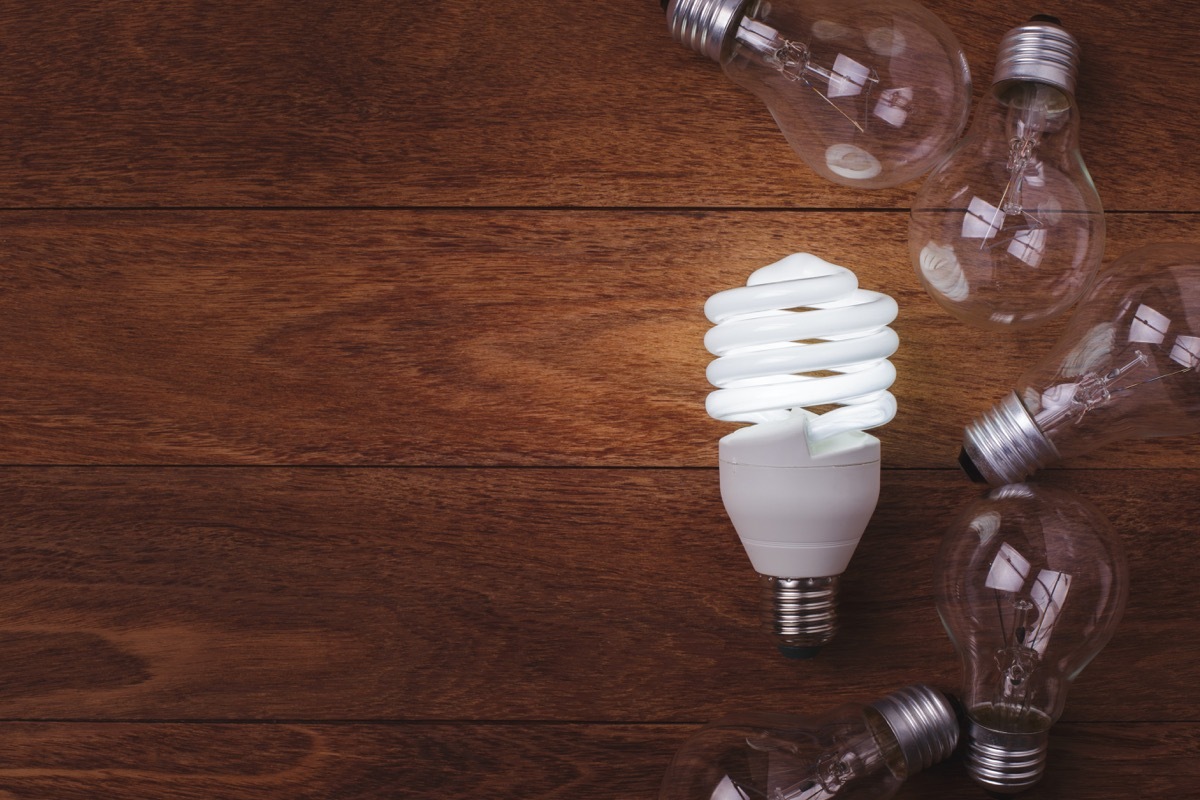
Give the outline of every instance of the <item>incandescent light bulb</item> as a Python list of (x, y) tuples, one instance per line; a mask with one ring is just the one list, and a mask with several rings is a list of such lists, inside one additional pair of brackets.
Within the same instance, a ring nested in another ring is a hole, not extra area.
[(944, 308), (964, 322), (984, 328), (1031, 327), (1059, 315), (1079, 299), (1095, 275), (1103, 256), (1105, 229), (1101, 203), (1078, 149), (1078, 113), (1073, 95), (1079, 52), (1077, 40), (1048, 17), (1041, 17), (1007, 32), (1000, 46), (993, 85), (978, 108), (971, 131), (949, 158), (931, 174), (912, 203), (909, 240), (913, 266), (928, 293)]
[(812, 169), (833, 182), (863, 188), (890, 187), (915, 179), (935, 165), (952, 147), (966, 124), (971, 92), (969, 67), (954, 35), (934, 14), (910, 0), (663, 0), (672, 37), (719, 62), (730, 79), (757, 95), (767, 106), (791, 146)]
[(962, 659), (965, 680), (960, 698), (968, 714), (965, 729), (967, 768), (974, 780), (995, 793), (1015, 793), (1036, 784), (1044, 770), (1049, 729), (1062, 714), (1069, 685), (1108, 642), (1123, 612), (1127, 597), (1127, 568), (1120, 538), (1096, 508), (1073, 494), (1016, 484), (997, 489), (969, 506), (950, 529), (940, 549), (935, 579), (938, 613)]
[(915, 773), (947, 758), (954, 751), (959, 731), (954, 711), (944, 696), (928, 686), (914, 685), (893, 693), (870, 705), (847, 704), (815, 718), (778, 713), (748, 712), (732, 715), (706, 726), (688, 739), (673, 759), (663, 782), (660, 800), (883, 800), (893, 795), (903, 781)]
[[(705, 346), (717, 357), (707, 368), (708, 379), (719, 388), (706, 399), (708, 413), (719, 420), (755, 423), (721, 438), (719, 449), (721, 492), (725, 507), (759, 576), (765, 596), (765, 619), (782, 653), (790, 657), (811, 657), (835, 635), (837, 586), (879, 500), (880, 442), (862, 430), (885, 424), (895, 416), (895, 398), (887, 391), (896, 374), (888, 359), (899, 343), (889, 324), (898, 313), (891, 297), (859, 289), (852, 272), (809, 254), (794, 254), (754, 272), (745, 286), (710, 296), (704, 312), (715, 325), (705, 336)], [(841, 405), (818, 416), (806, 408)]]
[(1112, 442), (1200, 432), (1200, 244), (1163, 244), (1146, 246), (1130, 252), (1105, 270), (1085, 297), (1053, 351), (1019, 379), (1015, 391), (965, 429), (960, 463), (972, 478), (997, 485), (1018, 481), (1052, 461), (1093, 451)]

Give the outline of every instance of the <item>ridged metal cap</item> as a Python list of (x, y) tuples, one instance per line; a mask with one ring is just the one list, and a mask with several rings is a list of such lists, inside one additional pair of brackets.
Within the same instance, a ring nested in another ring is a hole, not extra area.
[(837, 599), (839, 583), (838, 576), (807, 578), (781, 578), (759, 574), (759, 580), (762, 593), (764, 623), (781, 653), (788, 658), (803, 659), (814, 657), (822, 647), (831, 641), (837, 630)]
[(952, 754), (957, 744), (960, 731), (956, 713), (944, 694), (924, 684), (916, 684), (896, 691), (869, 705), (883, 717), (894, 735), (904, 758), (908, 777), (944, 760)]
[(972, 779), (989, 791), (999, 794), (1015, 794), (1031, 787), (1040, 780), (1045, 770), (1048, 746), (1048, 730), (1022, 733), (1014, 733), (994, 730), (968, 718), (965, 764)]
[(1057, 450), (1037, 425), (1014, 392), (965, 428), (960, 463), (969, 475), (982, 477), (989, 485), (998, 486), (1019, 482), (1043, 466), (1059, 458)]
[(993, 81), (993, 87), (1015, 81), (1033, 81), (1055, 86), (1070, 94), (1074, 93), (1080, 57), (1080, 47), (1078, 41), (1051, 17), (1037, 16), (1026, 24), (1012, 29), (1006, 33), (1000, 44)]
[(726, 41), (733, 35), (741, 19), (743, 10), (748, 0), (669, 0), (666, 5), (667, 22), (673, 39), (720, 63)]

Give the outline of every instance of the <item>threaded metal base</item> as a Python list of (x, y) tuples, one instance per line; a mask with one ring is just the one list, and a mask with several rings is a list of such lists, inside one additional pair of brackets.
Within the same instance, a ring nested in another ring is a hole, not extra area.
[(883, 718), (894, 735), (905, 762), (908, 777), (948, 758), (957, 746), (959, 727), (954, 709), (942, 693), (924, 684), (917, 684), (893, 692), (871, 705)]
[(1002, 794), (1014, 794), (1030, 788), (1040, 780), (1044, 772), (1048, 746), (1048, 729), (1025, 733), (1009, 733), (988, 728), (970, 719), (967, 726), (966, 768), (972, 779), (991, 792)]
[(805, 658), (815, 656), (819, 648), (831, 641), (837, 630), (837, 599), (839, 576), (808, 578), (780, 578), (760, 574), (765, 625), (783, 654), (795, 658)]
[(1079, 42), (1063, 28), (1045, 18), (1036, 18), (1029, 23), (1009, 30), (1000, 42), (993, 82), (994, 87), (1016, 81), (1034, 81), (1051, 85), (1073, 95), (1080, 58)]
[(742, 11), (748, 0), (669, 0), (666, 10), (668, 26), (674, 39), (700, 53), (720, 62), (727, 42), (736, 30), (742, 16)]
[(1057, 450), (1041, 431), (1014, 392), (964, 429), (963, 452), (985, 480), (994, 487), (1022, 481), (1031, 474), (1059, 457)]

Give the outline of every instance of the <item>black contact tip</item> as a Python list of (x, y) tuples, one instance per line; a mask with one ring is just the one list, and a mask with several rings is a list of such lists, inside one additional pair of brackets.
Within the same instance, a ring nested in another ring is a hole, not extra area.
[(958, 460), (959, 465), (969, 478), (973, 482), (982, 484), (987, 482), (983, 475), (976, 466), (964, 449), (960, 449)]
[(778, 645), (778, 649), (781, 654), (787, 658), (794, 660), (808, 660), (814, 658), (820, 651), (822, 647), (816, 646), (800, 646)]
[(662, 9), (665, 11), (666, 9), (668, 4), (668, 0), (660, 0), (660, 4)]
[[(1031, 17), (1030, 22), (1042, 22), (1061, 26), (1062, 24), (1059, 18), (1051, 15), (1043, 14), (1039, 14)], [(665, 7), (665, 1), (664, 3), (664, 9)]]

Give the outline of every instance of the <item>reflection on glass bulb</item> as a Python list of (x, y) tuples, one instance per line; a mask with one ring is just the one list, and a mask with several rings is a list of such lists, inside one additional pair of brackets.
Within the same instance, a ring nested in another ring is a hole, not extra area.
[(1090, 452), (1118, 440), (1176, 435), (1200, 431), (1200, 245), (1168, 244), (1143, 247), (1118, 260), (1098, 278), (1053, 351), (1018, 380), (1015, 392), (966, 429), (960, 462), (971, 477), (997, 485), (1020, 480), (1051, 461)]
[(793, 149), (817, 172), (833, 182), (864, 188), (895, 186), (921, 176), (950, 150), (965, 125), (969, 110), (970, 78), (966, 61), (953, 34), (934, 15), (911, 0), (836, 1), (826, 0), (672, 0), (664, 3), (673, 37), (720, 62), (729, 78), (763, 99)]
[(991, 791), (1008, 793), (1024, 790), (1038, 781), (1044, 769), (1048, 731), (1063, 711), (1069, 684), (1108, 642), (1123, 612), (1127, 596), (1127, 569), (1120, 538), (1096, 508), (1073, 494), (1016, 484), (995, 490), (966, 509), (947, 533), (939, 553), (935, 586), (939, 614), (964, 663), (964, 685), (961, 697), (967, 711), (967, 766), (973, 778)]
[(1009, 31), (1002, 43), (993, 88), (981, 103), (969, 135), (925, 183), (914, 202), (910, 222), (910, 249), (915, 270), (928, 292), (943, 307), (966, 323), (988, 328), (1027, 327), (1043, 323), (1068, 309), (1085, 291), (1101, 262), (1104, 243), (1104, 221), (1100, 201), (1078, 149), (1078, 113), (1072, 96), (1079, 48), (1073, 37), (1056, 24), (1042, 18)]
[(664, 779), (660, 800), (866, 800), (883, 800), (893, 794), (907, 777), (948, 757), (957, 743), (959, 723), (945, 696), (928, 686), (914, 684), (868, 705), (848, 704), (815, 718), (775, 713), (738, 713), (709, 725), (692, 736), (677, 753)]

